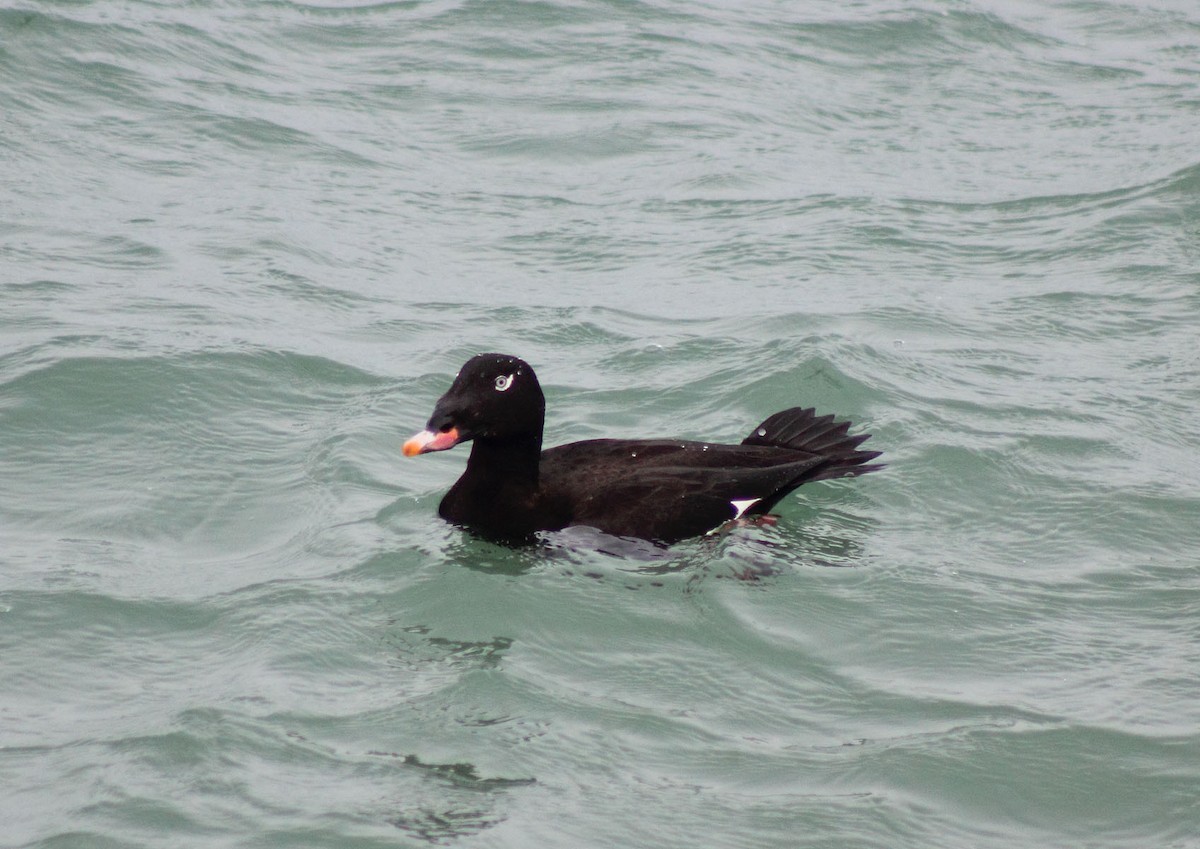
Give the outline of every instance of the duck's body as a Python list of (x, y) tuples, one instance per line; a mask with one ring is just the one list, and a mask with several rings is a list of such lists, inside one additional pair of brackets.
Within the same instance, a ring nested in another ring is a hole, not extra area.
[(405, 455), (443, 450), (468, 439), (475, 440), (466, 470), (443, 499), (438, 511), (443, 518), (493, 538), (519, 540), (574, 525), (589, 526), (610, 534), (670, 543), (710, 531), (733, 519), (765, 514), (784, 496), (806, 482), (862, 474), (882, 467), (866, 464), (880, 453), (857, 450), (868, 435), (847, 436), (850, 422), (835, 422), (832, 415), (817, 417), (812, 409), (792, 408), (769, 417), (738, 445), (679, 440), (595, 439), (541, 450), (545, 400), (531, 366), (516, 357), (484, 353), (465, 363), (448, 392), (438, 402), (426, 429), (405, 443)]

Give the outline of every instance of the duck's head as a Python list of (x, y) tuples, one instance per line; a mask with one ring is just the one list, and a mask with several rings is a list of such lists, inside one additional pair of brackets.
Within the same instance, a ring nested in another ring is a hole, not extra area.
[(535, 439), (540, 443), (544, 420), (545, 400), (533, 368), (519, 358), (505, 354), (487, 353), (475, 356), (463, 365), (448, 391), (437, 402), (425, 430), (415, 435), (404, 444), (403, 453), (408, 456), (449, 449), (462, 442), (474, 439), (498, 443), (502, 442)]

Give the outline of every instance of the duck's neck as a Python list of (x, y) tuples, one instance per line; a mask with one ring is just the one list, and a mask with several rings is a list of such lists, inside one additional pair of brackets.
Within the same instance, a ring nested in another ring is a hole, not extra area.
[(538, 485), (542, 436), (538, 434), (501, 441), (478, 439), (474, 441), (464, 477), (491, 480), (503, 486), (518, 486), (536, 489)]
[(475, 439), (465, 472), (444, 497), (439, 508), (441, 517), (485, 534), (506, 538), (528, 536), (540, 528), (534, 511), (539, 497), (538, 490), (541, 435), (500, 443)]

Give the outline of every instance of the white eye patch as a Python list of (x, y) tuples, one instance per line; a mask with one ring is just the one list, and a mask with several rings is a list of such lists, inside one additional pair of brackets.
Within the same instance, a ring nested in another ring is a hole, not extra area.
[(496, 377), (494, 385), (496, 390), (502, 392), (510, 388), (516, 375), (511, 374), (509, 375), (503, 375)]

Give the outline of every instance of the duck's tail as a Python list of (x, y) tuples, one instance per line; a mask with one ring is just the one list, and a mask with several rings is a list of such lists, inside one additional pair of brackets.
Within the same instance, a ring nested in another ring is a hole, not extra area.
[(847, 435), (852, 422), (835, 420), (835, 415), (816, 416), (814, 408), (795, 407), (776, 413), (766, 419), (742, 441), (742, 445), (765, 445), (790, 449), (822, 457), (826, 461), (814, 467), (811, 473), (803, 476), (802, 482), (825, 480), (859, 475), (884, 468), (886, 463), (869, 464), (883, 452), (859, 450), (858, 446), (869, 438), (870, 434)]

